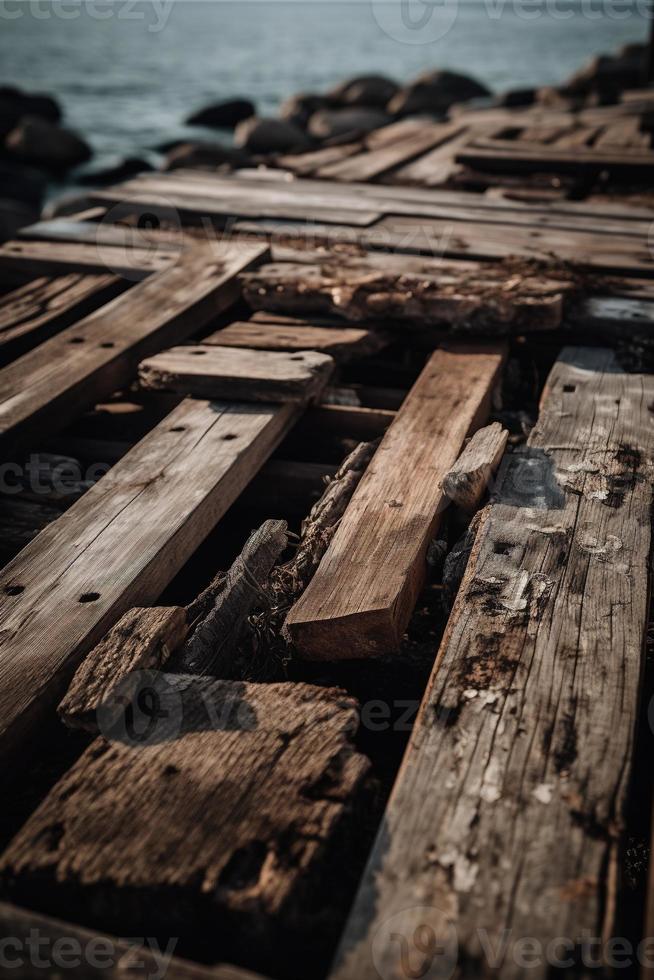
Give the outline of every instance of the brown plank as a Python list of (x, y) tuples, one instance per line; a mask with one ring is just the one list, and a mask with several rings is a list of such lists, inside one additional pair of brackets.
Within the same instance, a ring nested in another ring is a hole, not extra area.
[(334, 660), (371, 656), (397, 651), (424, 579), (426, 548), (436, 533), (445, 504), (439, 482), (460, 454), (466, 436), (484, 422), (504, 358), (503, 348), (496, 347), (438, 350), (433, 354), (384, 437), (372, 463), (357, 490), (313, 582), (291, 611), (286, 624), (292, 641), (302, 656), (312, 659)]
[(24, 438), (47, 435), (62, 428), (79, 413), (129, 381), (143, 358), (199, 329), (233, 302), (238, 296), (237, 274), (266, 257), (266, 249), (259, 245), (241, 244), (186, 251), (174, 266), (133, 287), (73, 326), (67, 328), (0, 371), (0, 450), (6, 454)]
[(128, 282), (112, 275), (83, 275), (72, 273), (68, 275), (52, 278), (46, 277), (35, 280), (7, 294), (0, 299), (0, 362), (6, 363), (92, 311), (112, 298), (128, 286)]
[(278, 351), (301, 351), (311, 350), (331, 355), (339, 360), (346, 360), (371, 354), (383, 348), (389, 340), (382, 331), (343, 326), (322, 327), (308, 323), (300, 325), (245, 321), (238, 321), (204, 338), (201, 344), (216, 344), (221, 346)]
[[(508, 457), (500, 473), (493, 502), (483, 518), (404, 762), (342, 941), (334, 978), (393, 976), (398, 946), (393, 934), (410, 938), (421, 924), (434, 929), (445, 956), (438, 962), (461, 978), (551, 978), (551, 950), (560, 960), (578, 962), (585, 937), (618, 937), (616, 893), (646, 637), (654, 456), (651, 410), (654, 376), (624, 373), (611, 350), (570, 348), (563, 351), (547, 382), (538, 422), (524, 450)], [(528, 970), (525, 965), (523, 937), (531, 937)]]
[(364, 181), (376, 178), (396, 167), (406, 163), (436, 146), (446, 143), (461, 131), (461, 126), (455, 123), (434, 124), (424, 123), (416, 132), (402, 139), (375, 149), (367, 149), (363, 152), (340, 161), (325, 164), (314, 172), (319, 178), (345, 181)]
[[(72, 910), (104, 928), (186, 937), (196, 931), (211, 936), (214, 956), (236, 958), (253, 968), (272, 968), (289, 958), (286, 947), (290, 942), (295, 964), (301, 957), (297, 943), (320, 909), (321, 930), (326, 923), (325, 908), (320, 906), (321, 880), (339, 837), (352, 822), (352, 810), (364, 786), (369, 763), (352, 744), (358, 725), (357, 703), (342, 690), (298, 684), (250, 684), (162, 673), (140, 688), (152, 692), (163, 712), (145, 739), (131, 738), (129, 725), (115, 727), (113, 741), (99, 737), (55, 787), (19, 833), (1, 859), (0, 875), (17, 899), (47, 910), (58, 906), (63, 891)], [(325, 940), (315, 936), (312, 944), (320, 950)], [(48, 845), (55, 832), (57, 848)]]
[(131, 247), (127, 249), (122, 246), (99, 245), (81, 242), (37, 241), (9, 241), (0, 246), (0, 272), (7, 271), (30, 277), (64, 275), (73, 272), (89, 274), (113, 274), (125, 277), (131, 282), (138, 281), (167, 268), (175, 258), (174, 253), (146, 247)]
[(170, 391), (202, 398), (224, 398), (251, 402), (304, 402), (317, 396), (326, 384), (334, 368), (334, 360), (328, 355), (309, 350), (294, 353), (254, 350), (203, 344), (171, 348), (141, 362), (139, 366), (139, 382), (145, 389)]
[(531, 173), (539, 171), (554, 171), (562, 173), (585, 175), (606, 170), (616, 177), (637, 179), (650, 177), (654, 169), (654, 153), (595, 150), (591, 148), (575, 148), (574, 152), (567, 152), (554, 146), (529, 145), (505, 140), (484, 139), (476, 141), (458, 152), (456, 158), (458, 162), (480, 169), (495, 172)]
[(143, 940), (123, 938), (95, 932), (78, 925), (23, 909), (3, 902), (0, 906), (0, 940), (10, 940), (6, 945), (4, 954), (8, 969), (16, 980), (34, 980), (48, 971), (49, 975), (60, 973), (77, 978), (101, 977), (105, 980), (123, 980), (127, 971), (134, 980), (152, 980), (164, 977), (168, 980), (263, 980), (259, 975), (225, 964), (204, 966), (173, 956), (178, 940), (159, 941), (153, 938)]
[(76, 665), (128, 608), (153, 602), (271, 454), (297, 417), (297, 406), (243, 406), (185, 400), (125, 456), (68, 511), (33, 540), (0, 574), (0, 729), (0, 765), (38, 743), (38, 724), (52, 711)]

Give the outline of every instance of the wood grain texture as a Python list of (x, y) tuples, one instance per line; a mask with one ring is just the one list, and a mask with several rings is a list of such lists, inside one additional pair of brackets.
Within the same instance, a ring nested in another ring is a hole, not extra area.
[[(345, 980), (397, 976), (398, 947), (387, 924), (404, 909), (401, 931), (409, 943), (421, 921), (433, 925), (458, 977), (552, 977), (544, 947), (557, 936), (573, 944), (556, 950), (564, 958), (579, 955), (579, 937), (615, 937), (618, 859), (632, 759), (647, 622), (654, 442), (652, 423), (653, 375), (624, 374), (611, 350), (572, 348), (563, 350), (548, 379), (537, 424), (525, 448), (504, 460), (493, 504), (485, 511), (414, 731), (347, 928), (333, 976)], [(518, 959), (515, 943), (531, 936), (541, 949), (527, 972)], [(488, 949), (499, 955), (492, 969)], [(370, 941), (377, 935), (374, 964)]]
[(0, 246), (0, 272), (16, 273), (33, 277), (63, 275), (72, 273), (105, 274), (110, 270), (113, 274), (126, 277), (131, 282), (137, 281), (168, 268), (175, 259), (175, 254), (150, 247), (131, 247), (103, 245), (97, 243), (22, 240), (8, 242)]
[(377, 352), (387, 344), (389, 338), (381, 331), (343, 326), (320, 326), (309, 323), (305, 325), (282, 324), (266, 322), (238, 321), (204, 338), (201, 343), (242, 348), (277, 351), (302, 351), (311, 350), (330, 355), (338, 360), (345, 361)]
[(161, 673), (148, 683), (162, 713), (141, 738), (136, 738), (127, 722), (113, 731), (112, 742), (99, 737), (55, 787), (23, 827), (0, 860), (0, 875), (11, 896), (44, 910), (65, 900), (91, 924), (106, 923), (102, 928), (139, 930), (147, 923), (164, 934), (182, 936), (192, 929), (209, 929), (215, 955), (231, 957), (233, 953), (253, 967), (269, 962), (269, 950), (306, 925), (330, 848), (344, 828), (370, 763), (353, 748), (358, 723), (357, 703), (342, 690), (297, 684), (256, 685)]
[(226, 398), (248, 402), (303, 402), (316, 397), (327, 383), (334, 367), (334, 359), (328, 355), (308, 350), (292, 353), (254, 350), (203, 344), (174, 347), (145, 360), (139, 366), (139, 380), (142, 387), (152, 390), (165, 390), (201, 398)]
[(310, 659), (347, 659), (396, 652), (424, 580), (426, 550), (437, 529), (445, 503), (439, 481), (459, 456), (466, 436), (486, 420), (493, 388), (498, 380), (505, 354), (500, 345), (483, 348), (456, 348), (434, 352), (385, 435), (348, 508), (311, 584), (287, 617), (286, 628), (300, 655)]
[(68, 690), (58, 709), (59, 716), (68, 727), (85, 729), (97, 733), (97, 712), (111, 700), (117, 688), (131, 672), (147, 670), (161, 670), (172, 654), (185, 640), (188, 628), (185, 610), (180, 607), (160, 607), (142, 608), (136, 607), (125, 613), (96, 647), (88, 655), (77, 670)]
[(52, 710), (83, 655), (96, 645), (120, 616), (134, 605), (151, 605), (269, 456), (295, 421), (298, 410), (294, 405), (260, 407), (185, 400), (70, 509), (46, 529), (0, 573), (0, 592), (3, 598), (0, 619), (0, 764), (5, 764), (28, 744), (38, 745), (38, 721)]
[(489, 487), (490, 480), (498, 468), (506, 447), (509, 432), (501, 427), (500, 423), (496, 422), (477, 431), (473, 435), (455, 464), (445, 475), (442, 481), (442, 489), (453, 503), (470, 513), (476, 511)]
[(0, 363), (4, 364), (90, 312), (112, 298), (129, 284), (112, 275), (84, 275), (73, 273), (62, 276), (35, 280), (0, 298)]
[[(7, 945), (7, 959), (12, 976), (17, 980), (36, 980), (46, 969), (59, 970), (69, 976), (86, 980), (90, 976), (103, 980), (123, 980), (127, 972), (133, 980), (151, 980), (164, 977), (168, 980), (264, 980), (260, 975), (226, 964), (203, 966), (171, 955), (171, 947), (166, 942), (149, 945), (97, 932), (3, 902), (0, 906), (0, 936), (4, 939), (11, 936), (14, 941)], [(30, 951), (35, 942), (40, 942), (41, 956), (34, 958), (49, 965), (39, 967), (34, 964)], [(75, 945), (71, 950), (70, 939)]]
[(265, 257), (267, 251), (259, 245), (240, 245), (186, 251), (176, 265), (135, 286), (0, 371), (0, 447), (6, 454), (20, 442), (37, 433), (42, 436), (62, 428), (78, 414), (129, 381), (143, 358), (199, 329), (233, 302), (239, 294), (237, 274)]

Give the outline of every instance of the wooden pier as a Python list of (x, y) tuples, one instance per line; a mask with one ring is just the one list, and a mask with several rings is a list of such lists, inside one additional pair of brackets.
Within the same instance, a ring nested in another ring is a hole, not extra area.
[[(2, 936), (109, 941), (116, 956), (103, 975), (115, 977), (136, 957), (135, 974), (222, 980), (404, 980), (408, 977), (552, 978), (552, 941), (567, 970), (585, 969), (584, 936), (600, 943), (598, 976), (610, 975), (609, 944), (619, 936), (635, 948), (652, 930), (647, 924), (647, 861), (634, 873), (626, 854), (645, 833), (651, 801), (648, 642), (654, 472), (654, 93), (645, 89), (598, 108), (461, 109), (441, 124), (409, 118), (357, 139), (231, 174), (185, 170), (140, 176), (86, 198), (75, 211), (35, 225), (0, 247), (0, 755), (5, 791), (0, 858)], [(137, 956), (125, 936), (175, 940), (170, 964), (150, 947)], [(518, 945), (528, 937), (534, 957), (527, 969)]]

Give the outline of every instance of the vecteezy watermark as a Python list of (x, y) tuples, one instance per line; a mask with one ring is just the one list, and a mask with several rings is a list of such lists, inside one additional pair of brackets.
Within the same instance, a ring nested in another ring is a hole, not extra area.
[(108, 463), (91, 463), (83, 468), (77, 460), (66, 457), (59, 457), (52, 454), (42, 454), (34, 453), (21, 463), (9, 461), (0, 464), (0, 494), (11, 496), (28, 492), (32, 495), (63, 499), (83, 493), (109, 471), (110, 467)]
[(161, 32), (166, 26), (175, 0), (0, 0), (0, 20), (14, 21), (26, 18), (43, 21), (53, 20), (72, 21), (85, 16), (95, 21), (106, 21), (111, 19), (144, 22), (149, 33)]
[[(458, 19), (460, 0), (371, 0), (373, 16), (384, 33), (394, 40), (404, 44), (417, 45), (431, 44), (446, 37)], [(615, 21), (625, 21), (631, 17), (648, 18), (651, 7), (650, 0), (483, 0), (482, 8), (489, 20), (499, 21), (505, 14), (526, 21), (545, 19), (566, 21), (576, 16), (592, 21), (603, 19)]]
[[(486, 964), (490, 970), (500, 976), (504, 967), (510, 963), (524, 971), (536, 969), (567, 970), (583, 968), (600, 971), (625, 969), (637, 965), (647, 968), (654, 968), (654, 937), (646, 937), (636, 944), (623, 937), (601, 938), (586, 930), (574, 937), (556, 936), (546, 939), (534, 936), (517, 935), (511, 928), (494, 934), (483, 928), (476, 928), (467, 943), (466, 954)], [(454, 975), (460, 956), (458, 934), (455, 921), (438, 907), (421, 905), (406, 908), (383, 920), (373, 935), (370, 950), (373, 964), (382, 980), (449, 980)]]
[(139, 937), (114, 940), (104, 936), (90, 936), (86, 941), (74, 936), (61, 936), (54, 938), (48, 933), (43, 933), (37, 928), (32, 928), (27, 935), (0, 937), (0, 969), (11, 976), (11, 971), (23, 971), (27, 968), (44, 971), (44, 976), (53, 975), (54, 971), (76, 970), (86, 967), (93, 971), (139, 971), (139, 975), (150, 980), (163, 980), (167, 973), (177, 944), (177, 939), (170, 939), (164, 949), (155, 938)]

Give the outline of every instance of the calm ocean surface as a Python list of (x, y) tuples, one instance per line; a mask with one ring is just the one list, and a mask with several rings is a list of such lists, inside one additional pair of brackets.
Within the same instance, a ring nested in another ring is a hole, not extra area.
[(415, 0), (404, 0), (404, 4), (373, 0), (353, 2), (179, 0), (150, 0), (143, 2), (52, 3), (47, 0), (0, 0), (0, 82), (53, 93), (63, 104), (68, 124), (79, 130), (96, 150), (96, 166), (124, 153), (140, 154), (165, 140), (209, 133), (183, 127), (185, 115), (209, 102), (237, 95), (252, 97), (262, 114), (274, 112), (283, 98), (299, 90), (322, 90), (348, 75), (380, 71), (402, 81), (429, 67), (449, 67), (472, 73), (495, 90), (559, 82), (592, 54), (645, 38), (647, 29), (642, 10), (631, 0), (501, 0), (438, 0), (431, 6)]

